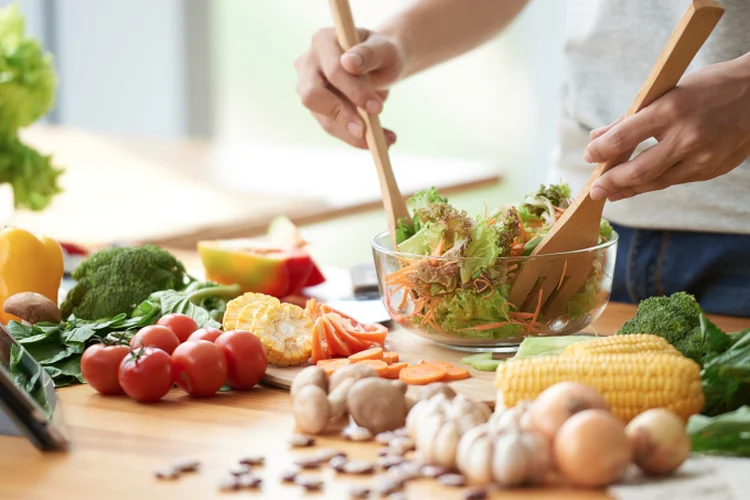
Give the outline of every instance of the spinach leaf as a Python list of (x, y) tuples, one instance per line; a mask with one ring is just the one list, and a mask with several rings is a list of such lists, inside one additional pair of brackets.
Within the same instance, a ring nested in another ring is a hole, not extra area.
[(750, 405), (750, 335), (744, 335), (723, 353), (707, 356), (701, 375), (703, 390), (706, 401), (703, 413), (709, 416), (713, 416), (732, 411), (737, 409), (744, 405)]
[(96, 335), (96, 331), (91, 326), (80, 326), (71, 330), (63, 331), (61, 335), (61, 339), (63, 343), (72, 345), (74, 344), (83, 346), (83, 344)]
[(688, 422), (687, 431), (692, 441), (692, 450), (697, 453), (707, 454), (750, 457), (750, 406), (744, 406), (734, 411), (713, 417), (701, 415), (693, 415)]

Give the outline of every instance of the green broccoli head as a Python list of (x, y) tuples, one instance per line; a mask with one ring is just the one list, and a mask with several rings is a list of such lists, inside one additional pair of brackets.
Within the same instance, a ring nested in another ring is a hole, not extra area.
[(694, 296), (685, 292), (678, 292), (668, 296), (652, 297), (641, 301), (635, 317), (624, 324), (617, 334), (627, 334), (642, 333), (658, 335), (664, 338), (684, 355), (702, 364), (706, 355), (712, 352), (720, 352), (728, 346), (730, 339), (716, 325), (706, 318), (702, 309)]
[(112, 317), (121, 313), (130, 313), (136, 305), (146, 299), (151, 293), (161, 290), (184, 288), (186, 276), (184, 266), (168, 251), (152, 245), (106, 249), (93, 254), (76, 268), (73, 274), (76, 284), (69, 292), (61, 306), (63, 317), (67, 318), (72, 314), (83, 319), (95, 320)]

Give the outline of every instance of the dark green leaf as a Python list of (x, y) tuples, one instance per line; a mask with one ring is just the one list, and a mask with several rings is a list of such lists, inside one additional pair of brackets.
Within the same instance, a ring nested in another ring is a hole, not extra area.
[(714, 416), (734, 410), (744, 405), (750, 405), (750, 335), (745, 335), (722, 354), (708, 356), (701, 372), (703, 390), (706, 401), (703, 413), (710, 416)]
[(59, 351), (54, 355), (46, 359), (38, 360), (39, 364), (43, 366), (53, 365), (67, 359), (71, 357), (79, 358), (81, 356), (77, 356), (84, 352), (84, 348), (83, 344), (69, 346), (64, 349)]
[(22, 324), (15, 321), (10, 321), (6, 327), (6, 328), (9, 333), (15, 340), (19, 341), (27, 337), (40, 333), (37, 329), (37, 331), (31, 326), (22, 325)]
[(82, 345), (94, 336), (96, 335), (96, 331), (92, 327), (88, 326), (80, 326), (68, 331), (64, 331), (61, 336), (62, 341), (66, 344), (80, 344)]
[(692, 441), (692, 449), (695, 453), (750, 457), (750, 406), (744, 406), (734, 411), (714, 417), (708, 417), (701, 415), (692, 416), (688, 422), (687, 431)]
[(732, 339), (726, 334), (715, 324), (706, 318), (705, 314), (701, 313), (699, 317), (701, 334), (702, 334), (706, 348), (706, 352), (713, 353), (721, 353), (727, 350), (732, 343)]

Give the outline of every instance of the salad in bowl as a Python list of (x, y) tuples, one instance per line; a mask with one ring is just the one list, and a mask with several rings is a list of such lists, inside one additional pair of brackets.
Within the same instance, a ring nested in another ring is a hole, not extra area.
[[(562, 335), (580, 332), (600, 315), (609, 300), (616, 253), (617, 235), (607, 221), (602, 218), (598, 245), (578, 251), (532, 256), (533, 251), (571, 203), (571, 188), (565, 184), (540, 186), (538, 191), (525, 197), (521, 203), (472, 217), (455, 207), (434, 188), (418, 192), (407, 201), (412, 221), (401, 220), (396, 233), (396, 248), (388, 231), (377, 235), (373, 241), (373, 250), (381, 297), (392, 319), (414, 333), (454, 348), (470, 350), (508, 350), (517, 347), (524, 338), (531, 335)], [(545, 317), (541, 311), (523, 312), (507, 299), (520, 266), (533, 259), (569, 259), (590, 253), (592, 264), (587, 280), (567, 304), (565, 313), (557, 317)]]

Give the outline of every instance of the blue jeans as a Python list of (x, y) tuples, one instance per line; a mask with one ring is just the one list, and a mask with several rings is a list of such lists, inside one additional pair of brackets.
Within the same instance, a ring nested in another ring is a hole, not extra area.
[(750, 235), (743, 235), (634, 229), (612, 224), (619, 237), (611, 301), (635, 303), (652, 296), (668, 295), (680, 291), (685, 291), (694, 295), (706, 313), (750, 317)]

